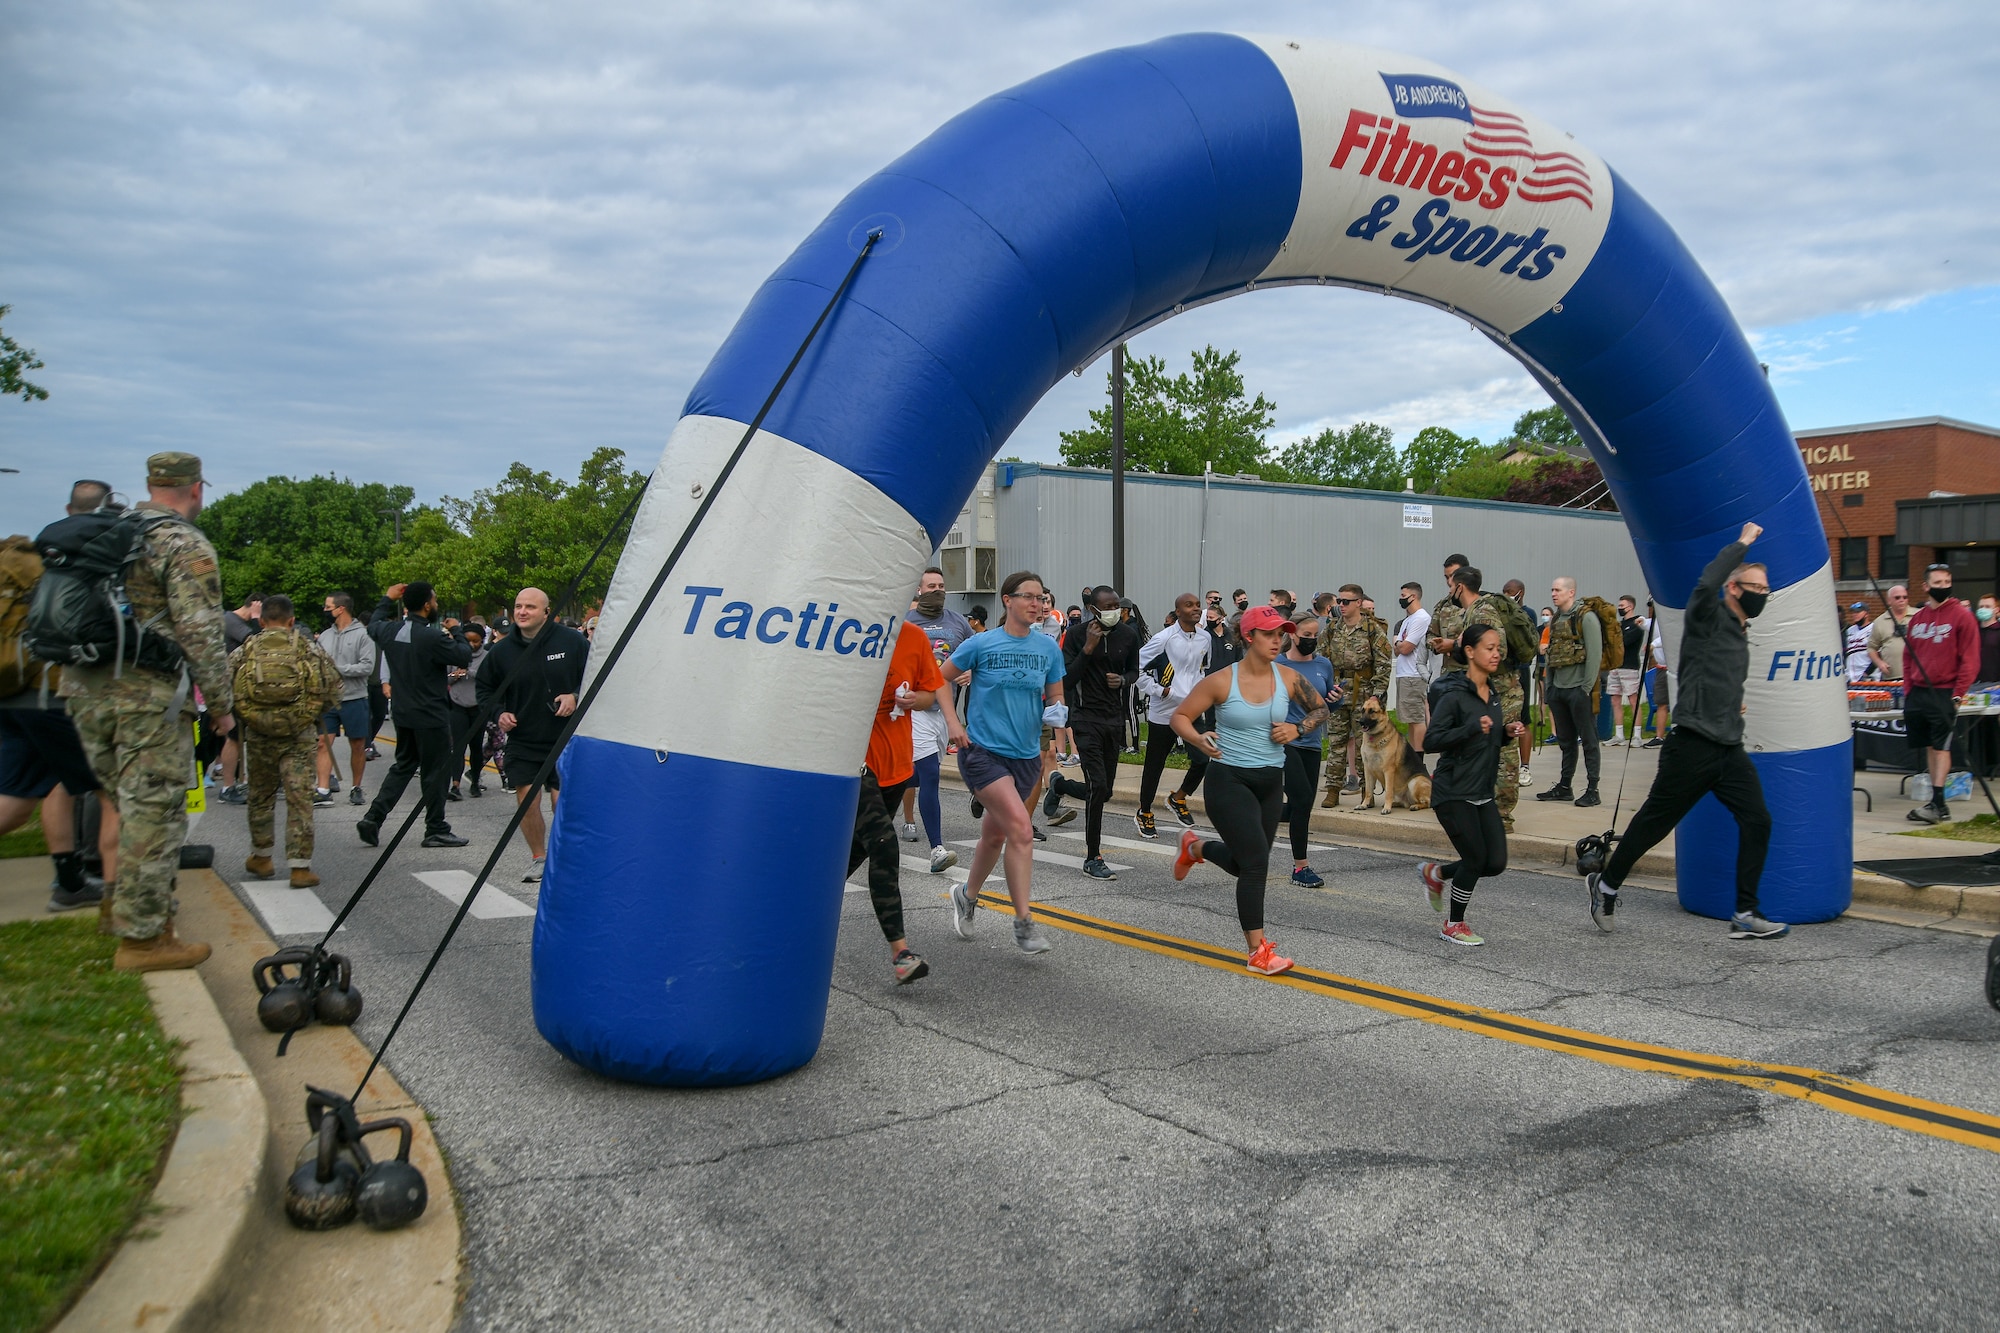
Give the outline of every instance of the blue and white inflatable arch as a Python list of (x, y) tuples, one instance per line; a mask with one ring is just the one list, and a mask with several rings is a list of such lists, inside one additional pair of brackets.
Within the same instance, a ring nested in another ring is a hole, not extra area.
[[(1407, 296), (1461, 316), (1520, 360), (1578, 423), (1609, 480), (1660, 608), (1682, 608), (1701, 568), (1747, 519), (1760, 523), (1775, 596), (1755, 626), (1747, 734), (1776, 822), (1763, 899), (1774, 919), (1825, 920), (1845, 909), (1850, 881), (1849, 743), (1829, 553), (1799, 452), (1756, 360), (1723, 302), (1667, 224), (1594, 153), (1514, 103), (1418, 58), (1326, 42), (1199, 34), (1093, 55), (978, 103), (851, 193), (762, 286), (692, 392), (636, 521), (599, 628), (611, 643), (871, 230), (884, 235), (759, 432), (570, 748), (533, 941), (533, 1003), (538, 1028), (561, 1052), (606, 1075), (651, 1083), (720, 1084), (765, 1079), (809, 1061), (821, 1037), (861, 756), (897, 627), (916, 580), (988, 461), (1049, 387), (1123, 338), (1195, 304), (1275, 284), (1342, 285)], [(1733, 901), (1734, 825), (1711, 799), (1678, 833), (1681, 900), (1696, 912), (1726, 916)]]

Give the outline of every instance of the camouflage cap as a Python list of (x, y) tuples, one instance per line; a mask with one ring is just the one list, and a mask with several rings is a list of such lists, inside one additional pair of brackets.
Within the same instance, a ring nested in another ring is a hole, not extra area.
[(186, 452), (169, 451), (154, 454), (147, 459), (148, 485), (159, 487), (182, 487), (204, 482), (201, 459), (197, 456)]

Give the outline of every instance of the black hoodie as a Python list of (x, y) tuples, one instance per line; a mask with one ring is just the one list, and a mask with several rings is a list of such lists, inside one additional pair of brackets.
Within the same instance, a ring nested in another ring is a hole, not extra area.
[[(1467, 674), (1463, 671), (1443, 675), (1432, 690), (1432, 714), (1424, 739), (1424, 753), (1442, 755), (1432, 781), (1431, 804), (1451, 800), (1478, 801), (1493, 800), (1507, 724), (1497, 690), (1489, 686), (1489, 699), (1482, 701)], [(1490, 729), (1482, 733), (1479, 718), (1490, 717)]]

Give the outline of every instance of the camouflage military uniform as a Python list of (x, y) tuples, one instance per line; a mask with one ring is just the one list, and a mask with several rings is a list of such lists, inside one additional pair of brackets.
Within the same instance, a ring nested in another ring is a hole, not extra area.
[(1386, 700), (1389, 691), (1392, 657), (1385, 625), (1378, 619), (1364, 615), (1350, 627), (1336, 611), (1326, 619), (1319, 641), (1319, 650), (1332, 668), (1334, 681), (1346, 693), (1342, 704), (1331, 709), (1326, 729), (1328, 745), (1324, 785), (1329, 798), (1337, 797), (1347, 778), (1347, 743), (1361, 732), (1358, 715), (1359, 706), (1371, 695)]
[[(1456, 641), (1466, 625), (1467, 613), (1451, 596), (1447, 595), (1436, 603), (1431, 610), (1431, 620), (1427, 633), (1428, 637)], [(1463, 671), (1466, 667), (1447, 656), (1441, 656), (1441, 670), (1445, 673)]]
[[(1509, 832), (1513, 827), (1513, 813), (1518, 802), (1520, 764), (1518, 746), (1511, 740), (1501, 748), (1501, 763), (1495, 790), (1495, 803)], [(1509, 723), (1521, 720), (1525, 704), (1518, 672), (1519, 664), (1508, 650), (1500, 672), (1492, 678), (1493, 692), (1501, 704), (1503, 718)], [(1502, 633), (1504, 646), (1505, 625), (1497, 594), (1482, 594), (1470, 609), (1462, 612), (1466, 625), (1491, 625)]]
[[(247, 814), (253, 857), (266, 857), (274, 850), (275, 798), (282, 785), (286, 807), (286, 851), (290, 869), (309, 869), (314, 849), (313, 799), (317, 748), (316, 718), (339, 705), (341, 689), (338, 671), (312, 638), (290, 626), (269, 628), (252, 637), (230, 654), (231, 677), (243, 726), (241, 738), (247, 769)], [(298, 702), (284, 709), (261, 708), (250, 699), (257, 658), (284, 657), (294, 664), (302, 689)]]
[[(127, 665), (118, 673), (104, 667), (66, 669), (61, 689), (95, 774), (121, 815), (116, 903), (118, 933), (131, 940), (152, 940), (172, 919), (175, 876), (187, 826), (185, 792), (198, 782), (192, 747), (193, 698), (181, 676)], [(186, 655), (186, 671), (214, 717), (227, 715), (233, 703), (225, 646), (217, 556), (209, 541), (193, 524), (176, 518), (146, 533), (143, 553), (127, 570), (126, 590), (135, 620), (160, 624)], [(173, 512), (149, 501), (136, 507), (143, 512)]]

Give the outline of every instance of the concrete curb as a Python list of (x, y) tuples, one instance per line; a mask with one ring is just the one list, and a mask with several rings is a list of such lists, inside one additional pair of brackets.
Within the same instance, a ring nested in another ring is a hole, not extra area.
[(165, 1034), (184, 1044), (181, 1094), (185, 1115), (151, 1200), (152, 1216), (142, 1219), (94, 1283), (56, 1327), (59, 1333), (143, 1329), (155, 1333), (208, 1327), (231, 1259), (245, 1240), (264, 1168), (269, 1125), (264, 1097), (198, 973), (190, 970), (147, 974), (145, 982)]
[[(1852, 892), (1854, 903), (1909, 915), (1909, 924), (1933, 925), (1961, 921), (1986, 933), (2000, 921), (2000, 888), (1916, 888), (1872, 873), (1855, 871)], [(1344, 845), (1402, 853), (1451, 853), (1451, 845), (1439, 825), (1414, 823), (1369, 813), (1315, 809), (1310, 828)], [(1574, 843), (1544, 836), (1518, 833), (1508, 836), (1510, 862), (1516, 866), (1552, 869), (1574, 866)], [(1658, 850), (1639, 858), (1633, 878), (1662, 881), (1661, 887), (1672, 889), (1676, 858)], [(1137, 807), (1134, 799), (1118, 791), (1105, 807), (1129, 816)], [(941, 785), (963, 792), (967, 789), (951, 765), (941, 772)], [(1189, 803), (1198, 809), (1203, 806), (1198, 793)]]

